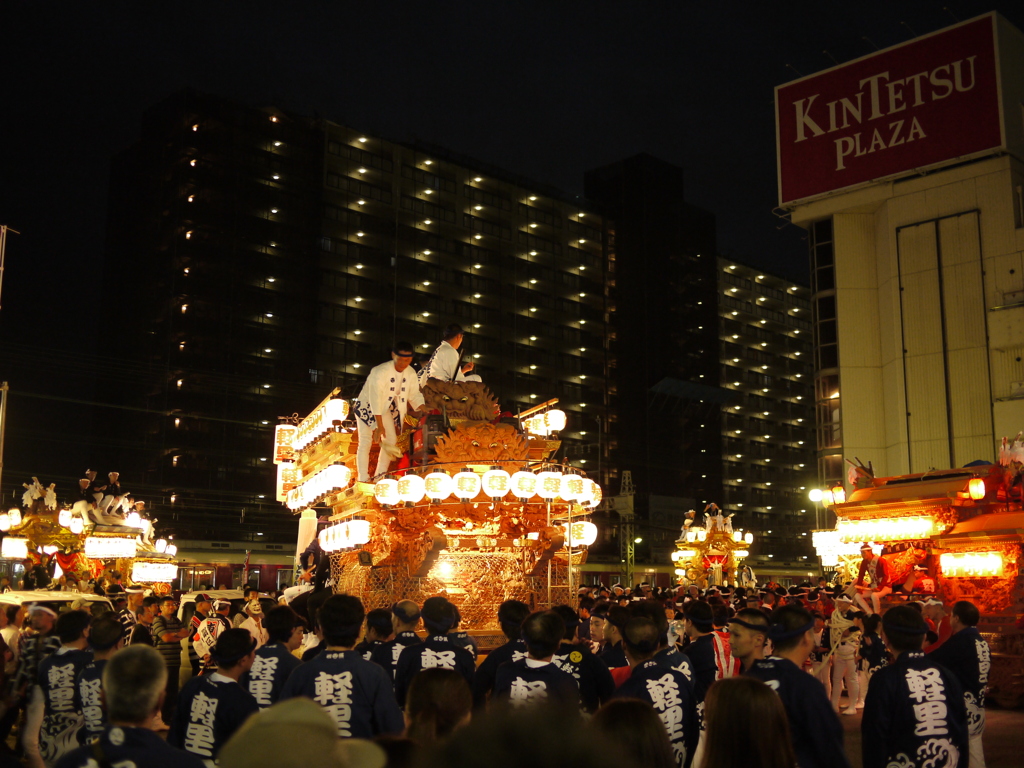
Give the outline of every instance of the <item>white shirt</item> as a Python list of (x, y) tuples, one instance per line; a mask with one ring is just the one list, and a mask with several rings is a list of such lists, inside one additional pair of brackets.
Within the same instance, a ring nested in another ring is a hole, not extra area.
[(267, 630), (263, 627), (262, 622), (258, 623), (253, 617), (248, 617), (241, 623), (239, 628), (248, 630), (253, 638), (257, 641), (257, 649), (268, 642), (269, 636)]
[(388, 361), (375, 367), (371, 370), (356, 400), (369, 406), (372, 416), (385, 416), (390, 412), (392, 403), (396, 406), (399, 423), (404, 419), (410, 404), (415, 409), (420, 408), (424, 403), (415, 372), (410, 366), (400, 373), (395, 369), (393, 361)]
[(447, 341), (442, 341), (433, 353), (421, 375), (421, 379), (424, 384), (428, 378), (435, 378), (446, 382), (467, 380), (459, 365), (459, 352)]

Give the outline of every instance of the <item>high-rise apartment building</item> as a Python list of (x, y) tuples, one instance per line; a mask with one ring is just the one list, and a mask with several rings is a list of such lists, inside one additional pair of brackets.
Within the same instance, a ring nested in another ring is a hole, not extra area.
[(560, 455), (607, 484), (610, 419), (608, 285), (614, 257), (601, 216), (580, 200), (440, 149), (394, 142), (328, 121), (294, 115), (274, 108), (257, 109), (186, 89), (145, 113), (140, 142), (115, 160), (112, 177), (106, 282), (115, 299), (107, 303), (107, 339), (127, 363), (122, 388), (110, 395), (129, 406), (121, 426), (138, 444), (125, 463), (174, 513), (162, 523), (191, 538), (245, 538), (260, 534), (287, 539), (294, 533), (288, 514), (275, 500), (271, 437), (279, 417), (308, 411), (335, 387), (354, 398), (371, 367), (386, 360), (395, 341), (408, 340), (427, 357), (448, 323), (460, 322), (468, 332), (463, 351), (506, 410), (514, 413), (557, 396), (570, 419)]
[(815, 510), (807, 492), (816, 485), (811, 308), (810, 288), (721, 256), (718, 260), (718, 302), (720, 346), (720, 386), (733, 394), (723, 406), (722, 431), (722, 508), (736, 513), (733, 525), (754, 531), (756, 538), (751, 560), (754, 569), (780, 562), (814, 562), (809, 532), (817, 526)]

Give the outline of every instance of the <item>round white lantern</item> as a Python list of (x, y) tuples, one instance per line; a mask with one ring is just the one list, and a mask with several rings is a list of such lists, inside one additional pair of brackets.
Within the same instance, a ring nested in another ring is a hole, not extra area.
[(398, 481), (397, 490), (399, 498), (402, 502), (415, 503), (420, 501), (424, 496), (424, 479), (420, 475), (412, 474), (407, 474)]
[(454, 481), (452, 477), (444, 472), (432, 472), (425, 476), (424, 481), (424, 493), (430, 499), (436, 501), (445, 499), (451, 495), (454, 487)]
[(544, 415), (544, 421), (546, 429), (550, 432), (560, 432), (565, 428), (567, 421), (565, 412), (557, 409), (547, 411)]
[(560, 481), (560, 486), (559, 495), (563, 500), (571, 502), (579, 500), (583, 493), (584, 489), (584, 478), (576, 474), (564, 474)]
[(486, 495), (495, 499), (505, 496), (510, 491), (510, 474), (501, 468), (488, 470), (482, 477), (482, 486)]
[(455, 475), (453, 479), (455, 484), (454, 493), (457, 497), (463, 500), (469, 500), (475, 498), (479, 493), (482, 485), (480, 476), (471, 471), (461, 471)]
[(399, 503), (398, 485), (398, 481), (392, 478), (386, 478), (377, 482), (375, 486), (374, 493), (376, 499), (380, 504), (392, 506)]
[(83, 519), (78, 516), (73, 516), (68, 527), (72, 534), (79, 535), (83, 533), (85, 525)]
[(58, 511), (58, 522), (61, 527), (66, 528), (70, 528), (71, 516), (71, 511), (65, 508)]
[(554, 471), (546, 471), (538, 474), (537, 495), (543, 499), (549, 501), (554, 499), (558, 496), (561, 489), (561, 485), (562, 473)]
[(534, 473), (526, 471), (517, 471), (510, 477), (510, 484), (513, 495), (521, 499), (527, 499), (535, 495), (537, 484), (537, 477)]

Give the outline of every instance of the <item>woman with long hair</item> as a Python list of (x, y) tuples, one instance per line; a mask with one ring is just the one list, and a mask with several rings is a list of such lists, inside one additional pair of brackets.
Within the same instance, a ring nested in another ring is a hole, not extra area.
[(742, 676), (723, 679), (714, 683), (708, 690), (705, 701), (706, 730), (701, 768), (795, 768), (796, 764), (787, 717), (781, 701), (773, 690), (757, 679)]
[(419, 672), (413, 679), (407, 694), (405, 707), (406, 737), (421, 746), (427, 746), (446, 739), (458, 728), (469, 721), (472, 707), (472, 696), (469, 686), (458, 672), (441, 668), (431, 668)]
[(651, 705), (639, 699), (623, 698), (610, 701), (599, 709), (589, 721), (589, 727), (603, 739), (620, 748), (621, 753), (643, 768), (676, 768), (676, 763), (666, 729)]

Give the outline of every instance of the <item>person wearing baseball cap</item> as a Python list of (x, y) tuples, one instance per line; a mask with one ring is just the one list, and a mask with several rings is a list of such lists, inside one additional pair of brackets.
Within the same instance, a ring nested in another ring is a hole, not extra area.
[(174, 718), (168, 736), (168, 743), (205, 761), (215, 762), (220, 750), (250, 715), (259, 711), (257, 700), (238, 682), (242, 675), (251, 669), (255, 656), (256, 642), (246, 629), (228, 629), (220, 633), (210, 651), (210, 656), (216, 666), (212, 673), (191, 678), (181, 690)]

